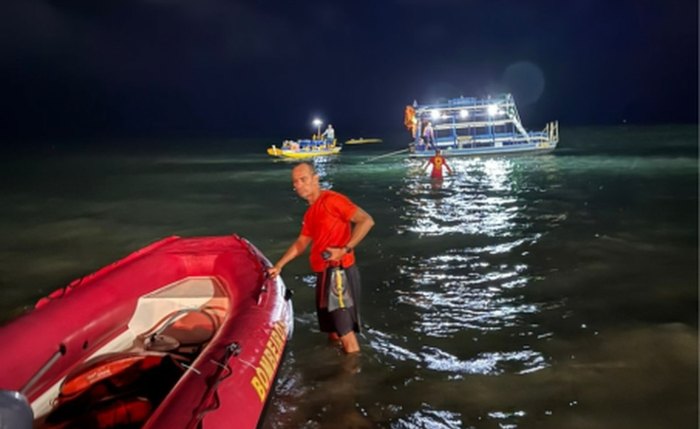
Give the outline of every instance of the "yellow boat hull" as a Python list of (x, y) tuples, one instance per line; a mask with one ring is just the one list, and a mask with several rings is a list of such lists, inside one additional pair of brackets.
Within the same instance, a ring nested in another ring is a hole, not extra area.
[(326, 149), (310, 150), (291, 150), (278, 148), (274, 146), (267, 149), (267, 154), (271, 156), (278, 157), (296, 159), (304, 159), (322, 156), (326, 156), (339, 154), (341, 150), (341, 147), (335, 147)]
[(382, 139), (374, 138), (361, 138), (357, 139), (346, 140), (345, 144), (348, 145), (371, 144), (380, 143), (382, 142)]

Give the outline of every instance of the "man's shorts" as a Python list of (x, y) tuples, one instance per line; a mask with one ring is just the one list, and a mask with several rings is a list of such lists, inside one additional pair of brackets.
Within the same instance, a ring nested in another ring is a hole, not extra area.
[[(322, 295), (320, 294), (324, 291), (323, 282), (325, 279), (324, 273), (316, 273), (316, 307), (319, 326), (321, 332), (331, 333), (336, 332), (339, 336), (343, 336), (352, 331), (356, 332), (360, 332), (359, 302), (360, 298), (360, 274), (357, 267), (354, 265), (345, 269), (349, 286), (349, 291), (352, 296), (354, 306), (336, 310), (332, 312), (328, 312), (327, 307), (320, 308)], [(327, 302), (327, 299), (322, 300)]]

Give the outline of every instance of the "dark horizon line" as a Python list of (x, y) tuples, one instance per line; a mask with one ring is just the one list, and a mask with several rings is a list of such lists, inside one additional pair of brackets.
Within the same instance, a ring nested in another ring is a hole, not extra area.
[[(158, 131), (137, 133), (123, 132), (98, 131), (93, 133), (25, 133), (2, 136), (2, 142), (14, 141), (18, 143), (38, 143), (50, 140), (54, 142), (60, 142), (66, 140), (91, 140), (95, 139), (116, 140), (134, 140), (158, 138), (181, 140), (198, 139), (204, 138), (209, 139), (237, 139), (241, 140), (282, 139), (295, 139), (311, 137), (312, 132), (307, 136), (291, 136), (279, 131), (269, 132), (264, 134), (255, 131), (240, 133), (193, 131), (167, 132)], [(579, 128), (590, 127), (643, 126), (681, 126), (700, 125), (700, 118), (695, 121), (652, 121), (636, 122), (627, 120), (599, 122), (594, 123), (559, 121), (560, 127)], [(338, 134), (345, 139), (355, 138), (360, 136), (368, 138), (374, 136), (393, 136), (408, 132), (402, 128), (397, 128), (387, 131), (361, 132), (351, 131), (345, 132), (341, 130)], [(526, 126), (527, 130), (533, 130), (538, 127)]]

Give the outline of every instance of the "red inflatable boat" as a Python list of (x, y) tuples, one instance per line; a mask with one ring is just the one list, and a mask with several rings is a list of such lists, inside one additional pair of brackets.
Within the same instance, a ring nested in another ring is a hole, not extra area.
[(27, 399), (33, 412), (34, 428), (61, 428), (252, 428), (258, 425), (293, 327), (293, 311), (289, 294), (280, 278), (268, 279), (265, 272), (270, 262), (246, 240), (234, 235), (221, 237), (187, 238), (169, 237), (138, 251), (115, 263), (75, 281), (38, 302), (34, 310), (0, 328), (3, 351), (0, 355), (0, 388)]

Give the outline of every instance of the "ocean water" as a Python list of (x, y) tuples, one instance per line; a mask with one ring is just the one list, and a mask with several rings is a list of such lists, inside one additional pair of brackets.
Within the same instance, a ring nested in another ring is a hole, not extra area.
[[(420, 172), (419, 163), (399, 156), (372, 159), (401, 148), (399, 138), (371, 147), (346, 147), (339, 157), (315, 161), (324, 186), (345, 193), (374, 217), (377, 225), (357, 250), (363, 281), (361, 354), (345, 357), (317, 331), (313, 302), (313, 280), (305, 257), (288, 264), (283, 273), (284, 282), (295, 291), (295, 332), (264, 419), (262, 428), (695, 428), (698, 421), (698, 132), (696, 126), (561, 128), (561, 146), (551, 155), (448, 159), (456, 173), (437, 185)], [(248, 238), (274, 262), (297, 236), (305, 206), (290, 187), (290, 162), (267, 158), (263, 148), (274, 141), (180, 143), (176, 147), (145, 141), (137, 145), (93, 144), (78, 148), (58, 144), (1, 158), (0, 320), (5, 322), (29, 308), (41, 296), (162, 237), (237, 233)]]

